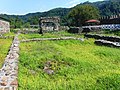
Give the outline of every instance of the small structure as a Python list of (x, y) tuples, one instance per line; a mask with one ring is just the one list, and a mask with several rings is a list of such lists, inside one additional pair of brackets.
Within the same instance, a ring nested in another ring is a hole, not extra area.
[(0, 17), (0, 33), (5, 33), (10, 32), (10, 25), (9, 21), (5, 19)]
[(90, 20), (89, 20), (85, 22), (87, 26), (88, 26), (90, 27), (85, 27), (83, 28), (83, 32), (87, 33), (90, 32), (98, 32), (102, 29), (98, 27), (94, 27), (94, 25), (99, 25), (100, 23), (100, 21), (98, 20), (92, 19)]
[(100, 24), (100, 22), (99, 20), (92, 19), (85, 22), (89, 25), (95, 25), (98, 24), (96, 25)]
[(106, 16), (104, 16), (100, 18), (101, 24), (120, 24), (120, 14), (116, 15)]
[(58, 17), (41, 17), (39, 21), (40, 31), (41, 35), (44, 31), (45, 32), (57, 31), (61, 28), (60, 27), (59, 21), (60, 23), (60, 18)]

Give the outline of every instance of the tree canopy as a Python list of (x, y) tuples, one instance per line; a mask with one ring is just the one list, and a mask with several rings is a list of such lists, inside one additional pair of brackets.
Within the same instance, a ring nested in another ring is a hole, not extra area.
[[(41, 12), (31, 13), (24, 15), (14, 15), (0, 14), (0, 17), (7, 19), (10, 21), (11, 21), (11, 25), (13, 28), (17, 28), (21, 27), (22, 24), (22, 27), (27, 27), (25, 26), (29, 27), (31, 25), (36, 24), (34, 25), (38, 24), (39, 18), (42, 17), (55, 16), (59, 16), (61, 19), (61, 23), (59, 24), (64, 25), (68, 25), (70, 23), (72, 25), (78, 26), (82, 24), (82, 23), (79, 22), (79, 24), (76, 20), (76, 23), (72, 21), (74, 20), (75, 21), (71, 16), (71, 19), (68, 20), (67, 16), (69, 12), (73, 9), (80, 7), (82, 7), (82, 5), (91, 5), (99, 9), (99, 11), (97, 10), (95, 8), (94, 15), (96, 10), (97, 11), (99, 12), (100, 10), (100, 15), (103, 16), (119, 15), (120, 11), (120, 0), (102, 0), (104, 1), (99, 1), (91, 3), (92, 2), (87, 2), (81, 3), (76, 6), (72, 8), (56, 8), (45, 12)], [(84, 17), (86, 17), (85, 15), (87, 15), (86, 13), (89, 12), (90, 14), (90, 11), (93, 12), (89, 9), (86, 10), (83, 10), (87, 12), (85, 12)], [(74, 10), (73, 12), (77, 12), (77, 9), (76, 11)], [(83, 16), (82, 14), (82, 16), (81, 19)]]
[(70, 25), (75, 26), (79, 26), (84, 25), (85, 21), (89, 20), (90, 19), (98, 19), (100, 16), (99, 11), (96, 7), (89, 5), (85, 4), (87, 5), (83, 5), (77, 6), (70, 11), (68, 15)]

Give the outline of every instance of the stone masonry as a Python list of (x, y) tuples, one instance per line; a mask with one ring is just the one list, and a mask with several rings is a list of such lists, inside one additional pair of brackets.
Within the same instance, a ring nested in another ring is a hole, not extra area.
[(58, 38), (37, 38), (24, 40), (24, 39), (19, 42), (26, 42), (39, 41), (45, 41), (49, 40), (49, 41), (62, 40), (77, 40), (84, 41), (84, 39), (82, 38), (70, 37), (62, 37)]
[(112, 47), (120, 48), (120, 43), (118, 42), (113, 42), (105, 40), (97, 40), (96, 39), (95, 44), (99, 45), (103, 46), (101, 45)]
[(18, 35), (20, 34), (17, 34), (14, 38), (13, 42), (6, 58), (5, 59), (3, 66), (0, 70), (0, 90), (17, 90), (18, 86), (18, 80), (17, 82), (18, 76), (18, 63), (19, 53), (18, 55), (19, 51), (19, 44)]
[(0, 33), (5, 33), (10, 32), (10, 23), (9, 22), (5, 20), (0, 18)]
[(120, 37), (118, 36), (107, 36), (96, 34), (85, 34), (84, 36), (88, 38), (92, 38), (105, 40), (115, 42), (120, 42)]
[(59, 17), (41, 17), (39, 20), (40, 31), (41, 29), (40, 34), (41, 32), (45, 32), (58, 31), (60, 28), (60, 23), (59, 25), (60, 19)]
[(120, 37), (116, 36), (105, 36), (97, 34), (85, 34), (85, 37), (89, 38), (93, 38), (98, 39), (100, 40), (96, 40), (95, 43), (95, 44), (100, 45), (102, 45), (107, 46), (120, 48)]

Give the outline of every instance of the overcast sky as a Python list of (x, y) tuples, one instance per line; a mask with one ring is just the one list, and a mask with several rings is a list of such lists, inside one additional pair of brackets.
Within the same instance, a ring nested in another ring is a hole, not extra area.
[(54, 8), (62, 7), (65, 8), (63, 7), (67, 8), (72, 7), (80, 3), (82, 3), (86, 1), (94, 2), (97, 1), (104, 1), (102, 0), (1, 0), (0, 3), (0, 15), (1, 13), (4, 14), (12, 14), (23, 15), (28, 13), (39, 12), (47, 11)]

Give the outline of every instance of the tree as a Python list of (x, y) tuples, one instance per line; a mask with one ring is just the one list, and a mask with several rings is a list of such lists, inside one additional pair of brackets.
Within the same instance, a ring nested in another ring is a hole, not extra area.
[(21, 19), (17, 16), (13, 18), (10, 18), (11, 26), (13, 28), (21, 28), (23, 24), (23, 20)]
[(99, 11), (96, 7), (89, 5), (85, 4), (87, 5), (83, 5), (77, 6), (70, 11), (68, 15), (69, 20), (70, 24), (70, 25), (75, 26), (79, 26), (84, 25), (85, 21), (86, 21), (90, 19), (98, 19), (100, 16)]
[(30, 28), (30, 24), (31, 23), (28, 22), (24, 23), (23, 28)]
[(23, 24), (23, 20), (21, 19), (17, 16), (15, 20), (15, 28), (22, 28)]

